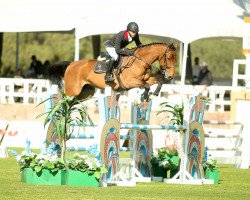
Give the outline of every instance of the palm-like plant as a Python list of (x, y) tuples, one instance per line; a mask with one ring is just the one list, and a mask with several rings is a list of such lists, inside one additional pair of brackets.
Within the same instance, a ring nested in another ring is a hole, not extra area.
[[(160, 104), (162, 110), (157, 113), (157, 115), (161, 113), (167, 112), (172, 113), (173, 116), (172, 117), (170, 121), (171, 124), (176, 125), (183, 125), (184, 123), (184, 105), (183, 101), (179, 106), (178, 104), (174, 105), (172, 103), (168, 102), (164, 102)], [(208, 98), (203, 96), (199, 97), (207, 104), (210, 104), (211, 102), (212, 101)]]
[[(81, 104), (81, 103), (86, 100), (80, 100), (76, 98), (78, 97), (72, 97), (66, 96), (66, 94), (62, 91), (60, 91), (60, 98), (56, 97), (58, 100), (57, 102), (48, 112), (38, 115), (38, 117), (40, 117), (47, 114), (47, 115), (44, 122), (45, 127), (48, 123), (52, 123), (55, 129), (55, 131), (57, 135), (60, 140), (62, 146), (61, 149), (61, 157), (65, 162), (66, 142), (69, 139), (72, 132), (71, 126), (73, 126), (76, 124), (79, 126), (84, 126), (84, 125), (83, 121), (88, 120), (92, 123), (92, 121), (89, 116), (84, 107), (85, 106), (76, 106)], [(38, 104), (42, 104), (47, 101), (55, 97), (51, 97)], [(75, 117), (74, 114), (79, 114)]]
[(161, 113), (166, 112), (172, 113), (173, 116), (172, 117), (170, 121), (171, 124), (176, 125), (174, 124), (179, 125), (183, 125), (184, 119), (183, 120), (184, 114), (184, 106), (183, 101), (181, 105), (172, 105), (172, 104), (168, 102), (164, 102), (160, 104), (160, 105), (162, 109), (162, 110), (157, 113), (157, 115)]

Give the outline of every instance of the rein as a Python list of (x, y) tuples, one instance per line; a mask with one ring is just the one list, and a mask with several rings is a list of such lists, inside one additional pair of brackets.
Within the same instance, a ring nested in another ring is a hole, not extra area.
[[(154, 68), (159, 70), (157, 67), (144, 60), (143, 60), (139, 57), (135, 55), (132, 55), (133, 58), (134, 56), (134, 58), (139, 60), (150, 66), (150, 68)], [(129, 66), (131, 66), (134, 61), (135, 60), (132, 61), (127, 63), (126, 67), (125, 65), (124, 68), (125, 68)]]
[(139, 57), (135, 55), (132, 56), (139, 60), (150, 66), (150, 68), (157, 68), (157, 67), (149, 63), (148, 62), (143, 60)]
[[(139, 60), (150, 66), (150, 68), (152, 68), (156, 69), (162, 73), (163, 73), (165, 72), (161, 72), (165, 70), (165, 69), (162, 70), (157, 68), (157, 67), (151, 64), (144, 60), (143, 60), (137, 56), (135, 55), (132, 56)], [(167, 60), (166, 55), (166, 54), (170, 52), (168, 51), (172, 48), (170, 47), (169, 49), (168, 45), (163, 55), (159, 60), (159, 61), (163, 59), (164, 57), (164, 59), (165, 64)], [(161, 69), (163, 67), (162, 65)], [(168, 68), (168, 66), (165, 67)]]

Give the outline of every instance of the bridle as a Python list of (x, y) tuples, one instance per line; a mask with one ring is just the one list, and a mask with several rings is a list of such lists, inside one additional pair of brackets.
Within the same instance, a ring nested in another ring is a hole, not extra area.
[(170, 59), (166, 57), (168, 56), (165, 55), (170, 54), (174, 54), (174, 52), (169, 51), (171, 50), (173, 46), (171, 45), (169, 48), (168, 45), (163, 55), (159, 60), (159, 62), (163, 59), (164, 59), (164, 63), (166, 63), (166, 66), (164, 67), (165, 66), (161, 66), (162, 69), (166, 69), (167, 67), (167, 69), (171, 68), (168, 66), (167, 59)]

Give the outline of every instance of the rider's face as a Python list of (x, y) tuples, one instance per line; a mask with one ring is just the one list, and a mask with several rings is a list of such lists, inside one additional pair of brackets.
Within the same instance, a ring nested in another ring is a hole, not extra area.
[(137, 32), (128, 31), (130, 36), (133, 38), (134, 36), (135, 38), (136, 33)]

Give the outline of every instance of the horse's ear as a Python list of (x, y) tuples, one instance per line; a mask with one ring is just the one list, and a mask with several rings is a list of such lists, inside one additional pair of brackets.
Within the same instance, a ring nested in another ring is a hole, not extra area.
[(175, 49), (179, 46), (178, 45), (177, 43), (172, 43), (169, 48), (175, 50), (177, 50)]

